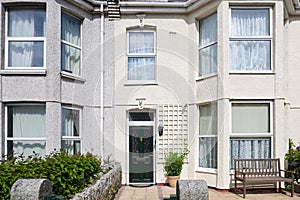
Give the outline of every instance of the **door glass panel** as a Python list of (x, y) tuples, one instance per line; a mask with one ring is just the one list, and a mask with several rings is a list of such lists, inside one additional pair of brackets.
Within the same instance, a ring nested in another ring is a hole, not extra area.
[(130, 126), (129, 129), (129, 183), (154, 183), (153, 170), (153, 126)]

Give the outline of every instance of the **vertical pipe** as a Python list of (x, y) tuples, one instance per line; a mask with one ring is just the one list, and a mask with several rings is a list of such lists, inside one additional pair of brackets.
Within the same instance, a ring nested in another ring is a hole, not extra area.
[(103, 53), (104, 47), (104, 11), (103, 4), (101, 4), (100, 7), (101, 18), (100, 31), (100, 72), (100, 88), (101, 86), (100, 93), (100, 125), (101, 151), (101, 158), (103, 161), (104, 157), (104, 84), (104, 51)]

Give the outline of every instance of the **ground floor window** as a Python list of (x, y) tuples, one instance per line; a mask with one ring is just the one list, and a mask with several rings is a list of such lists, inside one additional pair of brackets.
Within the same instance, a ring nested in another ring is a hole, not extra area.
[(45, 122), (45, 118), (46, 112), (45, 105), (39, 104), (22, 104), (18, 105), (7, 105), (5, 109), (6, 109), (6, 124), (7, 128), (6, 147), (6, 152), (9, 160), (13, 155), (18, 156), (21, 155), (25, 157), (35, 154), (42, 156), (45, 155), (46, 135)]
[(232, 102), (231, 107), (231, 129), (232, 129), (230, 141), (230, 163), (232, 169), (234, 165), (234, 159), (247, 158), (269, 158), (271, 157), (272, 125), (272, 102)]
[(62, 123), (61, 121), (62, 127), (62, 141), (61, 145), (62, 149), (66, 150), (71, 155), (80, 153), (81, 152), (81, 148), (80, 127), (80, 111), (79, 109), (64, 107), (62, 109)]
[(199, 110), (200, 110), (199, 131), (199, 162), (198, 166), (201, 168), (211, 168), (216, 169), (217, 167), (217, 104), (215, 103), (210, 103), (212, 104), (200, 105)]

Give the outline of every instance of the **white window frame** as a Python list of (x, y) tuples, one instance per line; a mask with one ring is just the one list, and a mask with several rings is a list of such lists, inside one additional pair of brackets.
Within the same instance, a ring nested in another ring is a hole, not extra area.
[[(46, 105), (41, 103), (20, 103), (18, 104), (9, 104), (5, 105), (5, 154), (6, 156), (8, 152), (7, 145), (7, 141), (41, 141), (45, 141), (46, 146), (47, 145), (46, 136), (46, 131), (45, 133), (45, 137), (25, 137), (27, 138), (21, 137), (8, 137), (8, 107), (12, 107), (21, 106), (25, 107), (26, 106), (44, 106), (46, 111)], [(46, 118), (46, 112), (45, 113), (45, 120)], [(46, 150), (45, 148), (45, 152), (46, 154)], [(46, 120), (45, 123), (46, 125)]]
[[(255, 74), (264, 73), (262, 74), (269, 73), (273, 73), (274, 68), (273, 65), (273, 10), (271, 6), (231, 6), (229, 10), (229, 44), (230, 46), (230, 41), (270, 41), (270, 70), (231, 70), (231, 67), (229, 62), (229, 73), (239, 73), (243, 74), (244, 73), (251, 74)], [(250, 10), (263, 9), (269, 9), (269, 20), (270, 24), (269, 25), (270, 31), (270, 35), (268, 36), (252, 36), (244, 37), (246, 36), (241, 37), (237, 36), (231, 36), (231, 25), (232, 27), (231, 21), (231, 17), (232, 9), (246, 9)], [(229, 52), (228, 54), (229, 56), (228, 58), (230, 62), (230, 48), (228, 46)]]
[[(230, 130), (229, 147), (231, 144), (231, 138), (270, 138), (270, 151), (271, 159), (273, 156), (273, 114), (273, 102), (271, 101), (231, 101), (230, 103), (229, 120), (230, 126)], [(269, 112), (270, 128), (270, 133), (232, 133), (232, 105), (235, 104), (269, 104), (269, 108), (270, 108)], [(230, 171), (233, 172), (233, 170)], [(230, 159), (229, 162), (231, 161)]]
[[(82, 132), (82, 109), (78, 108), (76, 108), (69, 106), (62, 106), (61, 109), (61, 113), (63, 112), (63, 109), (74, 110), (78, 111), (79, 113), (79, 127), (78, 132), (79, 130), (79, 136), (63, 136), (62, 133), (62, 128), (61, 131), (61, 144), (63, 140), (64, 141), (80, 141), (80, 153), (82, 153), (82, 136), (81, 138)], [(61, 114), (61, 123), (62, 123), (63, 117)]]
[[(218, 63), (217, 64), (217, 71), (215, 72), (204, 75), (200, 75), (200, 60), (199, 56), (200, 54), (200, 50), (202, 50), (210, 47), (216, 44), (217, 46), (217, 53), (218, 51), (218, 37), (217, 35), (217, 40), (214, 42), (212, 42), (202, 46), (200, 46), (200, 36), (201, 22), (211, 16), (215, 14), (216, 14), (218, 21), (218, 13), (216, 12), (213, 13), (207, 16), (200, 20), (199, 19), (198, 25), (199, 23), (198, 31), (199, 29), (198, 38), (198, 73), (197, 75), (198, 79), (208, 78), (209, 77), (216, 76), (218, 73)], [(218, 35), (218, 25), (217, 28), (216, 32)], [(218, 61), (218, 59), (217, 57), (217, 63)]]
[[(217, 112), (217, 121), (218, 119), (218, 105), (217, 101), (213, 101), (215, 102), (211, 102), (203, 104), (198, 105), (199, 120), (198, 125), (199, 125), (198, 132), (197, 136), (198, 134), (197, 140), (198, 138), (197, 145), (197, 150), (196, 157), (197, 155), (196, 161), (198, 161), (194, 163), (196, 163), (196, 171), (202, 172), (206, 172), (216, 174), (218, 169), (219, 168), (212, 168), (200, 167), (199, 165), (200, 149), (199, 150), (200, 144), (200, 138), (212, 137), (217, 138), (217, 155), (216, 159), (218, 160), (218, 154), (219, 156), (218, 147), (218, 133), (217, 131), (216, 135), (200, 135), (200, 117), (201, 113), (200, 108), (201, 106), (205, 106), (209, 105), (216, 104)], [(218, 126), (217, 124), (217, 128), (218, 130)]]
[[(37, 9), (44, 10), (45, 14), (45, 30), (44, 37), (12, 37), (8, 36), (8, 25), (9, 27), (8, 15), (9, 11), (11, 8), (6, 9), (5, 12), (5, 37), (5, 69), (10, 70), (8, 69), (19, 70), (31, 70), (34, 72), (39, 72), (36, 70), (45, 70), (46, 68), (46, 32), (47, 22), (46, 9), (43, 7), (32, 7), (33, 10)], [(15, 66), (8, 67), (8, 63), (9, 53), (8, 49), (9, 45), (9, 42), (43, 42), (43, 48), (44, 52), (43, 57), (43, 66), (37, 67), (13, 67)], [(20, 7), (16, 7), (14, 8), (22, 10), (22, 8)], [(24, 8), (27, 9), (29, 8)]]
[[(82, 19), (81, 19), (78, 17), (67, 12), (61, 12), (61, 19), (60, 19), (62, 22), (62, 16), (63, 14), (73, 18), (79, 21), (80, 23), (80, 46), (73, 44), (62, 39), (62, 35), (60, 35), (60, 38), (61, 42), (60, 47), (62, 47), (62, 44), (75, 48), (80, 50), (80, 71), (79, 75), (77, 75), (66, 70), (63, 70), (61, 65), (61, 73), (66, 76), (63, 77), (78, 78), (82, 77), (83, 72), (82, 67), (83, 63), (81, 62), (83, 61), (82, 54), (82, 40), (83, 36), (82, 27)], [(61, 59), (62, 61), (62, 58)]]
[[(156, 40), (156, 30), (150, 29), (144, 29), (140, 30), (138, 29), (135, 29), (131, 30), (127, 30), (127, 38), (126, 61), (126, 79), (127, 83), (131, 84), (148, 83), (156, 83), (157, 77), (157, 56), (157, 52), (156, 47), (157, 49)], [(154, 80), (128, 80), (129, 75), (128, 72), (128, 59), (131, 58), (137, 58), (140, 57), (147, 57), (149, 58), (154, 57)], [(154, 41), (153, 40), (154, 46), (154, 52), (152, 53), (130, 53), (129, 50), (129, 34), (133, 32), (148, 32), (153, 33)]]

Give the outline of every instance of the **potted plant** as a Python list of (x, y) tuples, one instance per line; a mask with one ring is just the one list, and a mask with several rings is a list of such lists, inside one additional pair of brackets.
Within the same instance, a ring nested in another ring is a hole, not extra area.
[(287, 153), (285, 155), (285, 159), (287, 163), (287, 169), (290, 171), (294, 172), (295, 181), (295, 192), (300, 192), (300, 145), (296, 147), (292, 140), (293, 139), (289, 139), (289, 149)]
[(187, 149), (185, 152), (181, 154), (177, 152), (169, 152), (165, 157), (165, 163), (164, 170), (166, 171), (166, 175), (168, 180), (169, 185), (172, 187), (176, 187), (176, 183), (180, 176), (184, 162), (184, 160), (188, 154), (189, 152)]

